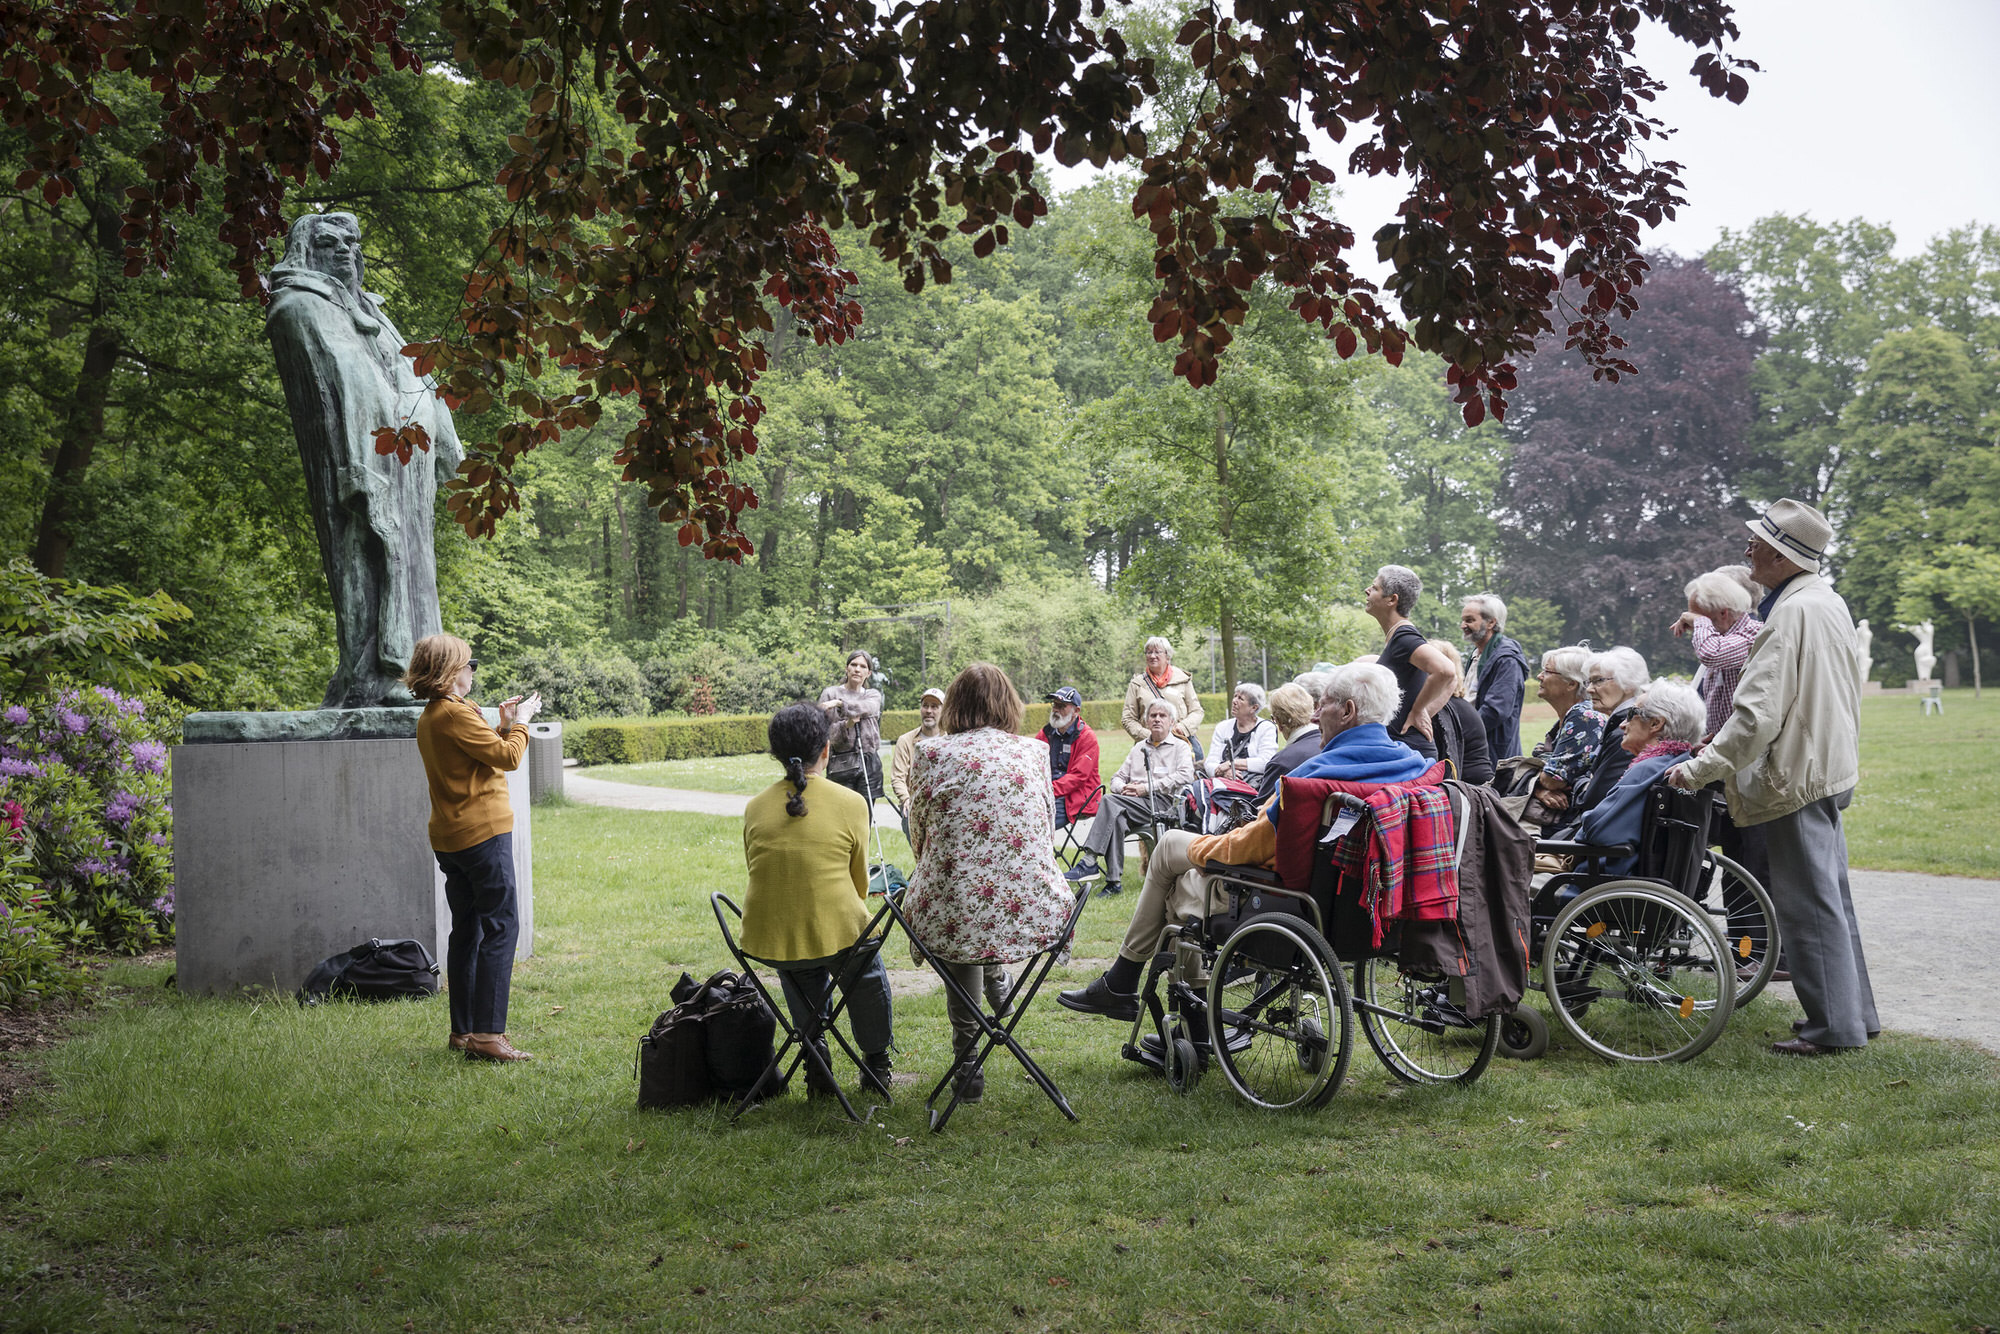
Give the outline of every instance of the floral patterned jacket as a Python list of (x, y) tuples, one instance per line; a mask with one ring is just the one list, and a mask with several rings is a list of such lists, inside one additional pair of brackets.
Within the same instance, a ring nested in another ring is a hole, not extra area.
[(957, 963), (1018, 961), (1046, 949), (1062, 934), (1076, 899), (1053, 855), (1053, 800), (1047, 748), (1031, 738), (986, 728), (919, 740), (910, 781), (910, 840), (918, 861), (901, 904), (912, 930), (938, 959)]
[(1543, 774), (1573, 786), (1581, 774), (1587, 772), (1605, 726), (1606, 717), (1584, 701), (1571, 707), (1535, 750), (1536, 754), (1547, 756)]

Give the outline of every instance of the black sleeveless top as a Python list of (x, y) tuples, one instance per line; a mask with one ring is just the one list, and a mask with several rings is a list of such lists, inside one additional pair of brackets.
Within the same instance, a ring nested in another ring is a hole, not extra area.
[(1428, 680), (1428, 674), (1411, 661), (1411, 655), (1426, 644), (1426, 638), (1412, 623), (1404, 622), (1390, 637), (1377, 662), (1394, 673), (1401, 693), (1401, 703), (1388, 728), (1390, 736), (1429, 758), (1436, 759), (1437, 751), (1433, 742), (1417, 732), (1404, 730), (1410, 710)]

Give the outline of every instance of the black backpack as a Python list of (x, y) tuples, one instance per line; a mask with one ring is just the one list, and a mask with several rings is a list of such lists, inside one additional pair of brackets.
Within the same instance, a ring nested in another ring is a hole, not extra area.
[(439, 968), (429, 950), (417, 939), (372, 939), (349, 950), (326, 958), (316, 965), (297, 994), (300, 1006), (314, 1005), (329, 999), (381, 1000), (426, 997), (439, 992)]

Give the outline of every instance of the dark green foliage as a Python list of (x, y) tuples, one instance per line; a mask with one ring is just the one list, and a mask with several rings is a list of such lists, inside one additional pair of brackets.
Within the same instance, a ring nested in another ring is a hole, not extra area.
[(191, 611), (160, 592), (142, 598), (118, 587), (100, 587), (44, 576), (25, 560), (17, 559), (0, 568), (0, 698), (15, 699), (43, 690), (53, 678), (65, 676), (134, 691), (189, 685), (202, 679), (203, 670), (196, 664), (169, 665), (148, 654), (146, 647), (167, 639), (166, 626), (192, 618)]
[(552, 718), (645, 715), (648, 711), (646, 678), (631, 658), (617, 648), (589, 645), (571, 649), (559, 645), (525, 651), (512, 665), (480, 688), (480, 695), (489, 702), (540, 691), (545, 712)]
[(671, 760), (761, 753), (768, 745), (769, 714), (638, 720), (594, 720), (564, 729), (565, 755), (587, 764), (632, 764)]

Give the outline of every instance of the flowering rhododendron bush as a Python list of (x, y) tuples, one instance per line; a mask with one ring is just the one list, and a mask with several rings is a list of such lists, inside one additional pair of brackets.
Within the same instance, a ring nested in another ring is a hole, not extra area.
[(3, 884), (11, 939), (26, 924), (61, 949), (134, 953), (172, 938), (174, 911), (168, 747), (179, 731), (178, 709), (160, 700), (122, 695), (108, 686), (58, 685), (48, 691), (0, 705), (0, 808), (8, 825), (10, 863)]

